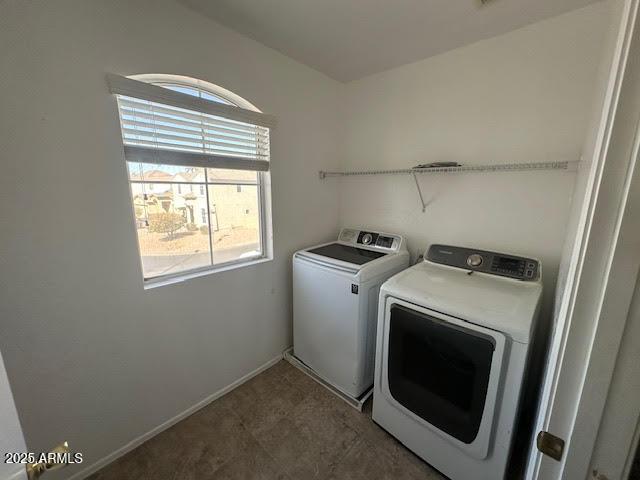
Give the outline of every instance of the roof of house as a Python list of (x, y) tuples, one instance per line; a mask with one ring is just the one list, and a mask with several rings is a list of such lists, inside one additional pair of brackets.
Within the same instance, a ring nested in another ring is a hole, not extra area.
[(203, 172), (199, 169), (197, 170), (182, 172), (179, 173), (174, 176), (175, 180), (179, 177), (180, 177), (185, 181), (192, 181), (196, 180), (198, 176), (203, 176)]
[(141, 176), (139, 173), (130, 173), (130, 180), (143, 180), (152, 182), (155, 181), (171, 181), (174, 179), (174, 175), (168, 173), (163, 171), (154, 169), (154, 170), (145, 171)]
[[(132, 172), (130, 174), (130, 179), (135, 181), (158, 182), (204, 182), (203, 170), (199, 169), (171, 174), (161, 170), (154, 169), (143, 172), (143, 175)], [(256, 181), (256, 172), (252, 171), (221, 169), (215, 169), (211, 168), (207, 170), (207, 176), (208, 180), (245, 181)]]

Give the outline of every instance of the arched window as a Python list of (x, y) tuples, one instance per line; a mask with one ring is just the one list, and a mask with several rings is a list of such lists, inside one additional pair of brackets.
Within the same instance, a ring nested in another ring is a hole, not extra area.
[(117, 95), (124, 150), (129, 176), (143, 275), (146, 282), (158, 283), (172, 277), (224, 269), (271, 258), (270, 221), (266, 176), (270, 165), (269, 141), (273, 118), (264, 114), (248, 101), (225, 89), (201, 80), (175, 75), (144, 74), (130, 77), (108, 76), (111, 92)]
[(163, 74), (140, 74), (138, 75), (133, 75), (128, 78), (151, 84), (157, 85), (194, 96), (220, 103), (234, 106), (261, 113), (259, 109), (251, 103), (242, 97), (228, 90), (209, 82), (189, 77), (179, 75)]

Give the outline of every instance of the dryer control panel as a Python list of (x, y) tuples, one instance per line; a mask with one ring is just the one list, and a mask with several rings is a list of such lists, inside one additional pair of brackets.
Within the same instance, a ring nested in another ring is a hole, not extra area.
[(527, 281), (538, 280), (540, 273), (540, 266), (538, 261), (534, 259), (487, 251), (451, 246), (434, 244), (430, 247), (427, 253), (427, 260), (432, 262), (456, 267), (470, 271), (476, 271)]

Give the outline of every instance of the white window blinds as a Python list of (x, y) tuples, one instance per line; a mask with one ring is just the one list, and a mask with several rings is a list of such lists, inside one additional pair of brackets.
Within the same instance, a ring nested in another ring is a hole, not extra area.
[(265, 171), (269, 169), (269, 140), (270, 130), (275, 124), (274, 117), (259, 112), (202, 98), (121, 76), (109, 74), (107, 78), (111, 93), (118, 95), (119, 113), (126, 160), (132, 162), (194, 166), (243, 170)]

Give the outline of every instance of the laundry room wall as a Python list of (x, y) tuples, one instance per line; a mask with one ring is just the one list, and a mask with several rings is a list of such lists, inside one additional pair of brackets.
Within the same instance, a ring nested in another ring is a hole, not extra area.
[[(0, 20), (0, 138), (1, 151), (0, 192), (0, 345), (30, 451), (46, 451), (65, 439), (85, 457), (85, 464), (49, 474), (49, 478), (67, 478), (111, 454), (277, 356), (291, 344), (291, 254), (298, 248), (336, 237), (338, 222), (337, 185), (322, 185), (316, 171), (338, 167), (336, 111), (344, 85), (217, 24), (171, 0), (112, 1), (108, 0), (2, 1)], [(279, 120), (272, 136), (272, 184), (275, 257), (274, 261), (144, 291), (142, 282), (115, 98), (107, 92), (105, 73), (165, 73), (186, 75), (209, 81), (237, 93)]]
[[(598, 68), (603, 54), (602, 45), (610, 20), (610, 3), (600, 1), (590, 6), (434, 57), (349, 83), (343, 110), (344, 168), (350, 170), (409, 168), (417, 164), (438, 161), (451, 161), (470, 164), (579, 160), (593, 106)], [(547, 322), (552, 308), (554, 289), (576, 173), (569, 171), (422, 175), (418, 177), (427, 205), (424, 214), (412, 176), (364, 176), (325, 180), (329, 189), (334, 182), (340, 185), (340, 221), (343, 226), (357, 225), (406, 235), (414, 259), (432, 243), (452, 244), (537, 257), (542, 261), (545, 286), (544, 313)]]

